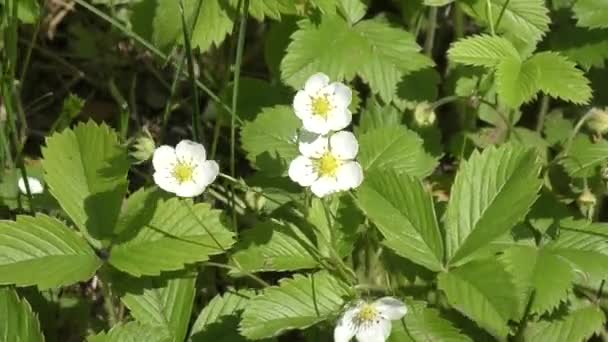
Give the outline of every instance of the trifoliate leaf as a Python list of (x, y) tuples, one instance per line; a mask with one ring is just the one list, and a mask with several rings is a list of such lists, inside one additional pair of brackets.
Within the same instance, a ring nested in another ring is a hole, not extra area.
[(575, 341), (587, 341), (592, 336), (599, 333), (606, 321), (605, 315), (599, 307), (593, 306), (588, 306), (573, 311), (563, 317), (549, 321), (543, 320), (536, 323), (529, 323), (523, 337), (525, 341), (536, 342)]
[(503, 14), (500, 23), (496, 29), (499, 32), (503, 33), (518, 45), (529, 44), (533, 44), (539, 41), (549, 29), (550, 20), (544, 0), (489, 0), (492, 9), (488, 10), (488, 0), (474, 0), (470, 5), (464, 2), (463, 7), (468, 13), (489, 27), (490, 18), (495, 24), (501, 12)]
[[(170, 0), (145, 0), (134, 5), (132, 10), (131, 23), (135, 32), (149, 41), (162, 50), (169, 50), (177, 43), (183, 42), (183, 32), (180, 24), (181, 16), (178, 1)], [(233, 23), (234, 9), (224, 0), (184, 0), (184, 16), (186, 17), (187, 27), (192, 30), (191, 35), (191, 44), (193, 48), (198, 48), (202, 51), (206, 51), (213, 45), (218, 46), (233, 29)], [(197, 24), (192, 28), (195, 18)]]
[(41, 330), (37, 316), (32, 310), (28, 302), (24, 299), (19, 298), (15, 290), (10, 288), (0, 288), (0, 317), (3, 317), (0, 321), (0, 335), (3, 341), (7, 342), (12, 341), (42, 342), (45, 340)]
[(593, 28), (608, 28), (608, 1), (604, 0), (577, 0), (572, 8), (575, 16), (578, 22), (578, 26)]
[(568, 295), (572, 288), (574, 279), (574, 271), (566, 260), (552, 253), (550, 249), (527, 246), (516, 246), (506, 250), (501, 257), (501, 261), (505, 264), (512, 276), (520, 297), (518, 317), (522, 317), (530, 299), (530, 313), (537, 314), (543, 314), (556, 308), (561, 302), (566, 300)]
[(517, 315), (518, 307), (518, 301), (515, 287), (509, 273), (505, 270), (503, 265), (495, 259), (487, 259), (473, 261), (450, 271), (439, 275), (438, 287), (445, 292), (449, 304), (470, 318), (483, 328), (496, 337), (505, 338), (509, 332), (508, 321)]
[(278, 106), (271, 108), (266, 108), (258, 115), (254, 121), (244, 124), (241, 131), (241, 141), (244, 149), (247, 153), (247, 158), (258, 168), (277, 176), (285, 173), (288, 168), (289, 164), (298, 154), (298, 149), (296, 144), (298, 131), (302, 124), (299, 118), (296, 117), (291, 107), (285, 106)]
[(291, 279), (282, 280), (279, 286), (275, 286), (265, 289), (263, 293), (249, 301), (242, 315), (240, 331), (243, 336), (255, 340), (268, 337), (276, 336), (286, 330), (295, 329), (302, 329), (317, 323), (338, 315), (345, 302), (345, 298), (352, 292), (349, 286), (325, 272), (319, 272), (306, 276), (297, 274)]
[(240, 243), (236, 247), (236, 251), (233, 255), (233, 262), (238, 269), (252, 272), (267, 271), (282, 271), (315, 268), (318, 264), (318, 260), (315, 257), (315, 246), (299, 228), (291, 224), (268, 221), (258, 224), (253, 228), (246, 231), (242, 234)]
[(203, 203), (193, 205), (192, 201), (175, 198), (163, 199), (158, 191), (147, 191), (143, 195), (141, 190), (129, 198), (126, 206), (133, 209), (133, 213), (122, 213), (129, 225), (122, 233), (117, 242), (111, 250), (109, 262), (115, 267), (134, 276), (149, 275), (157, 275), (162, 271), (178, 270), (183, 268), (185, 264), (208, 260), (209, 256), (224, 252), (234, 243), (233, 234), (222, 223), (219, 210), (211, 209), (210, 205)]
[(451, 60), (455, 62), (467, 65), (482, 66), (492, 68), (498, 66), (503, 60), (520, 60), (519, 54), (511, 42), (504, 38), (496, 36), (482, 35), (477, 35), (462, 39), (454, 43), (448, 51), (448, 55)]
[(590, 140), (588, 136), (582, 135), (575, 138), (567, 155), (559, 161), (571, 177), (582, 178), (590, 177), (598, 172), (598, 167), (608, 160), (608, 142), (602, 139), (594, 143)]
[(320, 24), (305, 20), (299, 22), (299, 30), (294, 33), (286, 55), (281, 64), (282, 78), (289, 85), (297, 89), (303, 86), (308, 77), (317, 72), (323, 72), (335, 80), (350, 80), (359, 75), (370, 87), (373, 93), (379, 94), (387, 102), (394, 98), (398, 83), (405, 74), (433, 65), (429, 58), (419, 53), (420, 48), (411, 34), (401, 29), (391, 26), (388, 22), (379, 19), (363, 20), (352, 26), (338, 16), (322, 16)]
[(408, 311), (402, 321), (397, 321), (392, 324), (392, 332), (387, 341), (392, 342), (444, 341), (457, 342), (473, 342), (470, 338), (462, 333), (447, 320), (441, 317), (438, 310), (426, 307), (424, 302), (405, 301)]
[(189, 341), (194, 342), (204, 342), (208, 341), (221, 342), (246, 342), (247, 340), (237, 332), (241, 314), (249, 302), (251, 298), (255, 296), (252, 291), (230, 291), (222, 295), (217, 295), (206, 305), (197, 318), (191, 330)]
[[(526, 62), (527, 68), (534, 67), (538, 69), (538, 88), (543, 92), (553, 97), (562, 99), (577, 104), (583, 104), (588, 103), (592, 96), (592, 90), (587, 79), (582, 71), (576, 68), (576, 64), (555, 52), (541, 52), (533, 56)], [(526, 82), (526, 79), (521, 82)]]
[(498, 66), (496, 70), (496, 80), (497, 92), (501, 100), (506, 104), (513, 108), (518, 108), (522, 103), (527, 102), (535, 98), (539, 87), (538, 83), (539, 75), (539, 69), (533, 65), (527, 63), (523, 63), (518, 59), (504, 59)]
[(359, 160), (364, 170), (381, 169), (393, 169), (399, 173), (405, 172), (410, 175), (422, 178), (431, 174), (438, 164), (437, 160), (425, 151), (423, 147), (423, 142), (416, 133), (402, 126), (395, 126), (391, 127), (384, 127), (372, 130), (360, 136), (359, 143), (360, 147)]
[(367, 173), (365, 182), (357, 191), (359, 206), (379, 229), (385, 239), (383, 243), (400, 255), (433, 271), (440, 271), (443, 267), (443, 244), (435, 213), (433, 201), (420, 180), (404, 173), (400, 174), (388, 168), (383, 168)]
[(165, 274), (159, 277), (149, 277), (139, 278), (125, 277), (119, 281), (118, 286), (123, 294), (121, 300), (129, 309), (132, 316), (139, 322), (143, 324), (162, 327), (170, 333), (174, 341), (184, 341), (187, 333), (195, 294), (195, 285), (196, 279), (195, 275), (187, 273), (180, 274)]
[(52, 194), (80, 230), (96, 239), (106, 239), (112, 237), (127, 185), (127, 174), (129, 166), (126, 148), (119, 144), (117, 134), (104, 124), (99, 126), (92, 122), (77, 125), (73, 130), (69, 129), (54, 134), (48, 138), (42, 152), (44, 159), (42, 163), (45, 174), (45, 180)]
[(18, 216), (16, 221), (0, 221), (0, 284), (14, 284), (18, 286), (27, 286), (36, 285), (40, 290), (68, 285), (91, 278), (101, 264), (95, 253), (81, 237), (59, 220), (39, 213), (36, 217), (26, 216)]
[(161, 326), (144, 325), (138, 322), (129, 322), (127, 323), (120, 323), (116, 325), (110, 330), (107, 332), (103, 332), (87, 338), (87, 342), (137, 342), (141, 341), (152, 342), (172, 342), (173, 340), (168, 330)]
[(538, 176), (540, 168), (535, 151), (512, 145), (506, 145), (499, 148), (489, 147), (481, 153), (474, 152), (467, 162), (462, 164), (454, 182), (448, 207), (445, 215), (446, 231), (446, 252), (451, 264), (458, 264), (469, 258), (479, 249), (505, 233), (523, 218), (536, 199), (538, 191), (542, 183)]

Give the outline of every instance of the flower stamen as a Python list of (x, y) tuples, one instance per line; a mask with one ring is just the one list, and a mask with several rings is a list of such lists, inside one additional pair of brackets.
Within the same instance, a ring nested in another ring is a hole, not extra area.
[(332, 154), (328, 152), (323, 155), (319, 160), (318, 158), (316, 165), (317, 171), (320, 175), (330, 177), (335, 177), (338, 169), (342, 165), (342, 161), (337, 158)]
[(367, 303), (361, 307), (361, 308), (358, 314), (357, 313), (356, 321), (357, 321), (359, 325), (373, 323), (371, 322), (377, 321), (379, 317), (379, 313), (375, 306), (371, 304)]
[(193, 180), (194, 168), (190, 163), (180, 162), (178, 162), (175, 166), (172, 173), (174, 177), (180, 185), (181, 184)]
[(324, 118), (327, 118), (329, 114), (332, 109), (332, 105), (329, 99), (328, 99), (327, 95), (321, 95), (323, 96), (314, 97), (312, 100), (312, 111), (314, 115), (316, 115), (320, 116)]

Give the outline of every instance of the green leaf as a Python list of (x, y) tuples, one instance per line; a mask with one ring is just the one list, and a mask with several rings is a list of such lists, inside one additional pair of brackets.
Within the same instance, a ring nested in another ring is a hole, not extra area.
[(421, 181), (406, 174), (399, 174), (390, 169), (379, 169), (374, 172), (369, 172), (364, 183), (357, 191), (359, 205), (366, 215), (378, 228), (385, 239), (383, 243), (400, 255), (428, 268), (433, 271), (440, 271), (443, 267), (443, 244), (437, 221), (433, 202), (430, 195), (425, 189)]
[[(168, 51), (177, 43), (183, 42), (183, 33), (181, 25), (176, 25), (180, 17), (179, 2), (172, 0), (145, 0), (135, 4), (132, 8), (131, 23), (134, 31), (144, 38), (150, 41), (160, 49)], [(188, 28), (192, 28), (195, 19), (197, 19), (190, 36), (192, 48), (198, 48), (204, 52), (214, 45), (219, 46), (228, 34), (232, 32), (234, 11), (225, 0), (184, 0), (184, 12)]]
[(221, 211), (211, 209), (210, 204), (200, 203), (193, 205), (192, 201), (173, 198), (167, 200), (162, 198), (159, 191), (147, 191), (143, 195), (141, 190), (129, 198), (126, 206), (134, 211), (122, 214), (129, 226), (122, 233), (117, 244), (113, 246), (110, 255), (109, 262), (115, 267), (134, 276), (149, 275), (158, 275), (162, 271), (167, 271), (183, 269), (185, 264), (193, 263), (208, 260), (209, 256), (225, 252), (234, 242), (233, 238), (234, 234), (227, 229), (221, 221)]
[(365, 218), (358, 209), (349, 196), (344, 195), (340, 197), (334, 196), (327, 200), (327, 213), (322, 200), (318, 198), (313, 198), (308, 213), (308, 222), (315, 226), (313, 232), (316, 237), (317, 248), (320, 255), (327, 258), (333, 258), (332, 249), (341, 257), (346, 257), (352, 253), (357, 238), (356, 233), (359, 226), (363, 223)]
[(495, 23), (500, 13), (504, 10), (499, 26), (496, 28), (497, 32), (503, 33), (513, 41), (522, 44), (533, 44), (539, 41), (549, 29), (550, 20), (544, 0), (490, 0), (491, 7), (491, 11), (488, 11), (487, 0), (471, 0), (463, 2), (464, 8), (468, 13), (482, 22), (487, 26), (491, 18)]
[(298, 155), (298, 151), (296, 141), (298, 131), (301, 126), (301, 121), (295, 115), (291, 107), (285, 106), (277, 106), (264, 109), (257, 117), (254, 121), (245, 123), (242, 128), (241, 133), (241, 140), (243, 148), (247, 153), (247, 158), (256, 165), (256, 167), (274, 175), (281, 175), (287, 172), (289, 162)]
[(42, 152), (44, 159), (42, 164), (45, 174), (45, 180), (52, 194), (80, 230), (96, 239), (106, 239), (112, 236), (127, 187), (127, 174), (129, 166), (126, 148), (119, 144), (117, 134), (104, 124), (98, 125), (91, 121), (85, 124), (80, 124), (72, 130), (68, 129), (60, 133), (55, 133), (47, 140)]
[[(271, 84), (264, 80), (255, 78), (241, 77), (239, 83), (239, 89), (237, 105), (238, 111), (237, 115), (244, 121), (253, 121), (258, 113), (262, 112), (265, 107), (270, 107), (278, 105), (287, 105), (286, 99), (290, 98), (290, 89), (284, 86)], [(232, 103), (233, 89), (234, 84), (231, 81), (224, 89), (220, 96), (225, 103)], [(222, 107), (218, 107), (222, 116), (221, 120), (226, 124), (230, 125), (230, 113)]]
[(453, 44), (448, 51), (448, 55), (451, 60), (455, 62), (467, 65), (480, 66), (491, 68), (498, 66), (503, 60), (520, 60), (519, 54), (511, 42), (504, 38), (496, 36), (482, 35), (476, 35), (459, 40)]
[(280, 281), (280, 285), (265, 289), (263, 293), (250, 301), (245, 308), (240, 326), (240, 331), (243, 336), (254, 340), (278, 335), (284, 331), (292, 329), (302, 329), (327, 319), (338, 314), (351, 290), (348, 285), (334, 278), (326, 272), (320, 272), (306, 276), (296, 274), (293, 278)]
[(341, 11), (351, 24), (355, 24), (362, 18), (366, 15), (367, 7), (361, 0), (338, 0), (338, 7), (340, 11)]
[(545, 120), (544, 127), (543, 131), (545, 136), (545, 140), (551, 145), (564, 144), (569, 138), (574, 127), (573, 123), (569, 120), (564, 118), (562, 112), (552, 112), (547, 115)]
[(459, 264), (470, 258), (479, 249), (505, 233), (523, 218), (536, 199), (538, 191), (542, 183), (538, 176), (540, 168), (535, 151), (514, 145), (506, 145), (499, 148), (489, 147), (481, 153), (475, 151), (468, 160), (461, 167), (455, 179), (445, 217), (446, 229), (446, 250), (451, 265)]
[(555, 52), (541, 52), (531, 57), (525, 64), (538, 68), (538, 86), (541, 91), (553, 97), (558, 98), (577, 104), (585, 104), (589, 102), (592, 96), (592, 90), (589, 85), (590, 81), (585, 77), (583, 72), (576, 68), (576, 64)]
[(604, 0), (577, 0), (572, 8), (575, 16), (578, 22), (578, 26), (581, 26), (591, 28), (608, 28), (608, 1)]
[(89, 342), (137, 342), (141, 341), (152, 342), (170, 342), (173, 340), (166, 328), (159, 326), (153, 326), (140, 324), (139, 322), (129, 322), (127, 323), (120, 323), (116, 325), (108, 332), (103, 332), (93, 336), (91, 336), (86, 340)]
[(608, 30), (604, 29), (588, 29), (567, 25), (561, 26), (551, 32), (550, 39), (551, 49), (559, 52), (573, 61), (581, 65), (585, 70), (589, 70), (591, 67), (604, 68), (608, 59)]
[(7, 342), (12, 341), (42, 342), (45, 340), (41, 330), (37, 316), (32, 310), (29, 304), (25, 299), (21, 299), (13, 289), (7, 288), (0, 288), (0, 317), (3, 317), (0, 321), (0, 336), (2, 340)]
[(608, 160), (608, 142), (603, 139), (593, 143), (588, 136), (583, 135), (579, 135), (574, 140), (567, 156), (560, 160), (560, 163), (565, 169), (571, 177), (580, 178), (586, 178), (597, 174), (598, 168)]
[(518, 108), (521, 104), (534, 99), (539, 89), (538, 81), (540, 71), (537, 67), (528, 63), (523, 63), (518, 59), (506, 59), (499, 64), (496, 70), (496, 80), (497, 92), (501, 100), (506, 104), (513, 108)]
[(537, 248), (530, 246), (516, 246), (506, 250), (500, 259), (507, 267), (520, 294), (519, 317), (523, 316), (525, 309), (531, 297), (530, 312), (539, 315), (557, 308), (560, 303), (566, 300), (569, 292), (571, 291), (574, 279), (574, 272), (569, 263), (557, 255), (553, 254), (551, 250), (546, 248)]
[(515, 287), (509, 274), (501, 263), (494, 259), (473, 261), (450, 271), (439, 275), (438, 287), (445, 292), (449, 304), (473, 320), (481, 327), (497, 337), (503, 338), (507, 336), (509, 332), (508, 321), (517, 315), (518, 305)]
[(299, 22), (299, 29), (292, 35), (292, 43), (288, 46), (287, 53), (281, 64), (282, 78), (289, 85), (297, 89), (302, 87), (308, 77), (317, 72), (325, 72), (331, 79), (351, 81), (355, 76), (360, 76), (370, 87), (373, 93), (378, 94), (387, 102), (392, 100), (396, 93), (397, 85), (403, 76), (411, 72), (433, 65), (429, 58), (419, 53), (420, 48), (411, 34), (406, 31), (392, 26), (385, 21), (379, 19), (363, 20), (352, 26), (338, 16), (322, 16), (320, 24), (305, 20)]
[(397, 126), (401, 124), (404, 115), (392, 105), (387, 105), (381, 106), (377, 101), (371, 100), (361, 115), (361, 119), (359, 124), (357, 133), (360, 135), (364, 133), (378, 129)]
[(138, 279), (124, 276), (126, 277), (120, 281), (119, 286), (124, 293), (121, 300), (129, 309), (132, 316), (139, 322), (146, 325), (162, 327), (170, 333), (174, 341), (184, 341), (188, 330), (195, 293), (196, 275), (187, 273), (185, 274), (166, 274), (160, 277), (146, 277)]
[(238, 333), (238, 325), (240, 318), (242, 312), (248, 304), (251, 298), (255, 295), (249, 291), (237, 291), (233, 292), (228, 292), (223, 295), (217, 295), (206, 305), (197, 318), (191, 330), (190, 339), (191, 342), (203, 342), (207, 341), (222, 342), (246, 342), (247, 340)]
[(453, 326), (451, 322), (440, 317), (438, 310), (427, 308), (425, 302), (406, 301), (408, 312), (401, 321), (394, 321), (391, 335), (387, 341), (390, 342), (429, 342), (438, 341), (461, 342), (473, 342), (468, 336), (461, 334), (459, 330)]
[(456, 0), (424, 0), (423, 3), (427, 6), (435, 6), (437, 7), (444, 6), (451, 3), (455, 1)]
[(574, 341), (587, 341), (592, 335), (599, 334), (606, 320), (605, 314), (600, 308), (593, 306), (578, 309), (571, 312), (566, 316), (556, 320), (550, 321), (543, 321), (536, 323), (530, 323), (524, 334), (525, 341), (535, 342)]
[[(360, 136), (359, 140), (360, 150), (358, 158), (363, 168), (367, 171), (375, 168), (382, 169), (393, 169), (399, 173), (404, 172), (417, 177), (425, 177), (431, 174), (438, 164), (437, 160), (425, 151), (423, 147), (423, 142), (416, 133), (402, 126), (396, 126), (392, 127), (384, 127), (372, 130)], [(407, 149), (403, 148), (407, 145)]]
[(237, 251), (233, 255), (233, 262), (237, 267), (246, 271), (254, 272), (265, 271), (282, 271), (315, 268), (318, 264), (317, 259), (313, 256), (314, 246), (310, 240), (293, 224), (269, 221), (258, 224), (253, 228), (243, 232), (240, 243), (236, 246)]
[(63, 286), (90, 279), (101, 264), (94, 252), (81, 237), (59, 220), (42, 214), (38, 214), (34, 217), (28, 216), (18, 216), (16, 221), (0, 221), (0, 284), (14, 284), (18, 286), (27, 286), (36, 285), (41, 290)]
[(40, 8), (36, 0), (19, 0), (15, 2), (18, 8), (18, 17), (23, 23), (28, 24), (34, 24), (40, 14)]
[[(250, 2), (249, 7), (249, 14), (258, 20), (263, 21), (267, 17), (278, 20), (280, 20), (282, 14), (296, 14), (296, 3), (292, 0), (256, 0)], [(239, 0), (231, 0), (232, 3), (235, 9), (236, 8)]]

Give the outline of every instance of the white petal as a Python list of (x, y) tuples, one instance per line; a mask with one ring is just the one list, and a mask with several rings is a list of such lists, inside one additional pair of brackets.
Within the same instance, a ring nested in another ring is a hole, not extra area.
[(402, 318), (408, 311), (406, 305), (401, 301), (395, 298), (391, 297), (382, 297), (374, 302), (373, 304), (382, 316), (390, 320), (398, 320)]
[(299, 156), (290, 163), (288, 174), (291, 179), (296, 182), (302, 186), (306, 187), (312, 185), (319, 177), (313, 166), (313, 161), (308, 158), (304, 156)]
[(353, 318), (357, 315), (359, 310), (358, 307), (353, 307), (345, 312), (338, 322), (334, 330), (334, 342), (348, 342), (355, 336), (356, 332), (356, 327), (353, 322)]
[(190, 197), (195, 197), (203, 193), (206, 188), (206, 186), (201, 185), (191, 181), (187, 182), (185, 182), (179, 185), (175, 193), (177, 196), (189, 198)]
[(360, 186), (364, 178), (362, 169), (359, 163), (355, 161), (351, 161), (343, 164), (337, 169), (336, 177), (338, 184), (339, 189), (342, 190), (354, 189)]
[(351, 89), (347, 86), (339, 82), (335, 82), (331, 84), (330, 83), (329, 87), (333, 95), (334, 104), (342, 108), (347, 108), (351, 104), (352, 98), (352, 93)]
[[(44, 189), (44, 187), (39, 179), (32, 177), (28, 176), (27, 179), (29, 188), (32, 195), (39, 194), (43, 193)], [(24, 180), (22, 177), (20, 177), (17, 184), (19, 189), (22, 194), (27, 194), (27, 191)]]
[(311, 186), (311, 190), (316, 196), (321, 198), (327, 195), (332, 194), (340, 190), (337, 182), (335, 178), (331, 177), (321, 177), (315, 181)]
[(175, 152), (177, 157), (179, 161), (183, 161), (193, 163), (197, 165), (203, 163), (206, 159), (206, 151), (203, 145), (193, 141), (187, 140), (182, 140), (176, 145)]
[(177, 161), (176, 153), (174, 148), (167, 145), (163, 145), (155, 149), (152, 162), (154, 167), (155, 171), (168, 170), (172, 170)]
[(304, 129), (313, 133), (324, 135), (328, 133), (331, 129), (331, 128), (327, 121), (323, 117), (316, 115), (312, 115), (311, 117), (303, 119), (303, 125)]
[(322, 73), (317, 73), (313, 75), (306, 81), (306, 83), (304, 89), (309, 94), (314, 94), (318, 92), (329, 84), (329, 80), (330, 80), (328, 76)]
[(219, 173), (219, 166), (216, 161), (210, 160), (211, 161), (206, 161), (199, 165), (194, 169), (193, 178), (196, 183), (205, 187), (212, 183), (216, 178)]
[(329, 141), (327, 137), (304, 130), (302, 130), (299, 136), (298, 143), (299, 150), (301, 154), (307, 157), (312, 158), (319, 158), (327, 152), (329, 148)]
[(311, 103), (311, 96), (304, 91), (298, 91), (294, 97), (293, 106), (294, 111), (297, 117), (303, 120), (303, 119), (308, 118), (312, 116)]
[(355, 158), (358, 153), (359, 146), (356, 138), (353, 133), (346, 131), (341, 131), (331, 135), (329, 141), (330, 149), (333, 155), (342, 160), (350, 160)]
[(360, 326), (358, 331), (356, 335), (357, 341), (362, 342), (383, 342), (390, 336), (391, 330), (391, 320), (379, 319), (378, 320), (368, 325)]
[(155, 183), (163, 190), (174, 194), (177, 190), (179, 185), (177, 181), (173, 176), (172, 171), (164, 170), (159, 170), (154, 173), (153, 176)]
[(342, 130), (350, 124), (352, 120), (352, 114), (348, 108), (334, 108), (329, 114), (327, 118), (327, 124), (331, 130), (336, 131)]

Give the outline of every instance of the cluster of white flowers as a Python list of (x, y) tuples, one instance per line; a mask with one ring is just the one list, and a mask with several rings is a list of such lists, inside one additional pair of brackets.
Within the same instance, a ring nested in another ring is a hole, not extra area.
[(355, 159), (358, 152), (358, 143), (354, 135), (350, 132), (341, 130), (345, 128), (351, 123), (352, 114), (348, 108), (352, 100), (352, 91), (345, 85), (338, 82), (331, 83), (328, 75), (317, 73), (308, 79), (303, 89), (298, 91), (294, 99), (293, 106), (296, 116), (302, 120), (303, 128), (298, 139), (300, 155), (291, 162), (289, 169), (289, 177), (302, 186), (309, 187), (316, 196), (323, 197), (330, 194), (355, 188), (363, 182), (363, 172), (361, 166)]
[(392, 297), (383, 297), (373, 302), (359, 301), (356, 305), (345, 311), (335, 328), (334, 333), (334, 342), (348, 342), (354, 337), (360, 342), (384, 342), (390, 336), (392, 325), (391, 321), (401, 319), (407, 312), (407, 308), (404, 303), (399, 300)]

